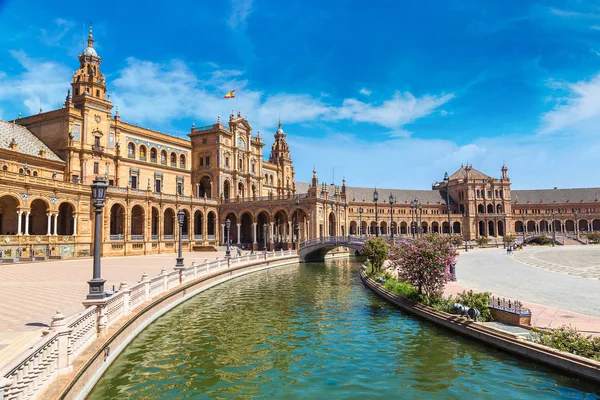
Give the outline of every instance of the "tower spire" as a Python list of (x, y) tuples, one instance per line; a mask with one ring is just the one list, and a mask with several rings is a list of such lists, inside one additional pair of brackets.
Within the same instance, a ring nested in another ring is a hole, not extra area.
[(92, 21), (90, 21), (90, 25), (88, 39), (88, 47), (93, 47), (94, 39), (93, 41), (92, 26)]

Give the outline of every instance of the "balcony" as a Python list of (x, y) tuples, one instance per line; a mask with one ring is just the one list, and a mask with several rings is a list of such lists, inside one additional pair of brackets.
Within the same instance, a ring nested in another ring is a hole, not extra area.
[(105, 150), (105, 146), (95, 145), (92, 146), (92, 151), (95, 153), (103, 154)]
[(166, 235), (166, 233), (163, 237), (164, 240), (166, 241), (170, 241), (174, 240), (174, 235), (172, 234), (170, 235)]
[(144, 240), (143, 235), (132, 235), (134, 234), (130, 235), (131, 242), (132, 241), (142, 241)]
[(122, 234), (112, 234), (108, 236), (111, 241), (123, 241), (124, 239), (124, 235)]

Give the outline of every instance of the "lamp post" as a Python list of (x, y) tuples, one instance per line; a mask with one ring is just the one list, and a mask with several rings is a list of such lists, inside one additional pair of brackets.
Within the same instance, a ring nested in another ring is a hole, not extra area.
[(183, 268), (184, 266), (182, 252), (182, 237), (183, 227), (185, 219), (185, 215), (184, 211), (180, 209), (177, 213), (178, 223), (179, 227), (178, 248), (178, 256), (176, 259), (176, 268)]
[(446, 189), (446, 200), (447, 212), (448, 218), (449, 230), (448, 234), (451, 235), (451, 230), (452, 232), (451, 225), (450, 207), (449, 198), (449, 192), (448, 188), (449, 184), (449, 177), (447, 171), (444, 176), (444, 180)]
[(299, 228), (298, 219), (298, 215), (300, 200), (299, 195), (297, 195), (295, 200), (296, 208), (296, 219), (294, 228), (296, 237), (296, 249), (298, 249), (298, 244), (299, 240), (298, 239), (299, 233), (298, 226)]
[(555, 247), (555, 231), (554, 222), (555, 212), (553, 209), (551, 212), (551, 220), (552, 238), (552, 247)]
[(89, 292), (87, 296), (87, 300), (101, 300), (105, 298), (104, 285), (105, 280), (101, 279), (101, 254), (100, 250), (101, 242), (101, 227), (102, 221), (101, 214), (105, 204), (107, 185), (106, 181), (100, 177), (96, 177), (91, 186), (91, 198), (95, 213), (94, 240), (93, 278), (88, 282), (89, 288)]
[(229, 218), (227, 218), (226, 221), (226, 233), (227, 237), (226, 248), (226, 257), (229, 258), (231, 257), (230, 244), (230, 233), (231, 222)]
[(375, 211), (376, 225), (375, 229), (376, 237), (380, 236), (379, 235), (378, 215), (378, 203), (377, 205), (378, 199), (378, 193), (375, 187), (375, 190), (373, 194), (373, 199), (375, 203)]
[(362, 237), (362, 218), (363, 208), (361, 207), (359, 207), (359, 237)]
[(390, 211), (390, 228), (391, 238), (392, 244), (394, 239), (393, 220), (393, 209), (394, 199), (391, 193), (389, 197)]
[(263, 225), (263, 232), (264, 248), (265, 252), (267, 249), (267, 225), (265, 222)]
[(411, 210), (411, 228), (413, 240), (415, 237), (415, 228), (414, 224), (415, 216), (415, 208), (416, 204), (414, 200), (411, 200), (410, 204)]
[(575, 229), (576, 237), (577, 241), (579, 239), (578, 224), (578, 212), (579, 211), (575, 210), (573, 212), (575, 219)]
[(421, 203), (418, 204), (419, 216), (418, 220), (419, 232), (420, 236), (424, 235), (423, 234), (422, 221), (422, 217), (423, 207)]

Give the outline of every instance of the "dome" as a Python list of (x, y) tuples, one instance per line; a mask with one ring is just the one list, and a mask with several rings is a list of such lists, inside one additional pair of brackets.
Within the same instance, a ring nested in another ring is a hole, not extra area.
[(98, 57), (98, 56), (94, 48), (92, 47), (87, 47), (84, 51), (83, 53), (84, 55)]

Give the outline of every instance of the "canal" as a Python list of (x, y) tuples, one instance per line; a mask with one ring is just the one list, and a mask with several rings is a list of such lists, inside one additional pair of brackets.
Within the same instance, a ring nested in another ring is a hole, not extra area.
[(295, 265), (257, 272), (225, 283), (198, 295), (164, 315), (139, 335), (115, 361), (90, 394), (88, 399), (126, 398), (130, 399), (253, 398), (294, 398), (321, 399), (344, 398), (399, 398), (403, 399), (438, 398), (510, 398), (529, 399), (596, 398), (597, 388), (588, 383), (469, 340), (403, 313), (380, 299), (364, 288), (358, 276), (360, 264), (352, 259)]

